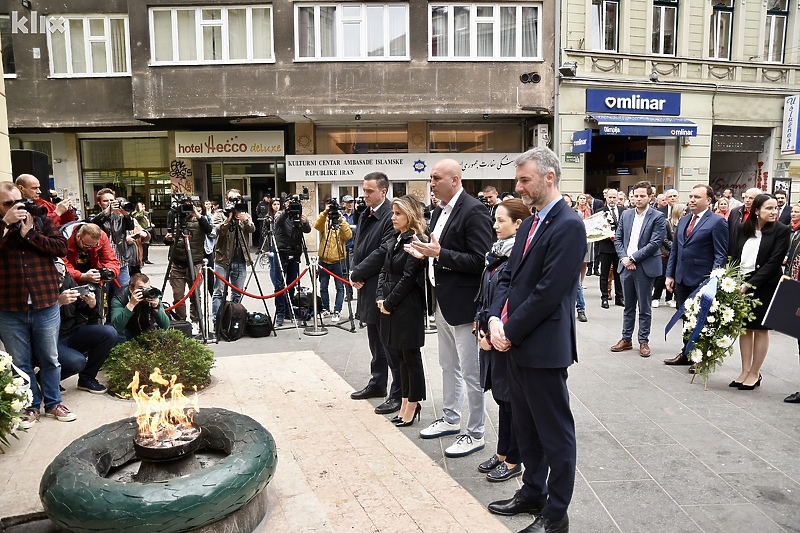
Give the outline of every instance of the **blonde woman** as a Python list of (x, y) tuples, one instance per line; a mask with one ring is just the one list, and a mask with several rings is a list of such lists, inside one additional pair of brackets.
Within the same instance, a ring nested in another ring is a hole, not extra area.
[(427, 241), (422, 205), (412, 196), (407, 195), (391, 201), (394, 236), (379, 277), (376, 302), (381, 313), (380, 330), (381, 343), (397, 350), (399, 360), (402, 396), (400, 414), (391, 420), (398, 427), (412, 426), (415, 418), (419, 420), (421, 408), (419, 402), (425, 399), (425, 380), (420, 347), (424, 346), (424, 318), (426, 313), (424, 295), (424, 259), (418, 259), (404, 251), (404, 246), (412, 242), (414, 235), (422, 241)]

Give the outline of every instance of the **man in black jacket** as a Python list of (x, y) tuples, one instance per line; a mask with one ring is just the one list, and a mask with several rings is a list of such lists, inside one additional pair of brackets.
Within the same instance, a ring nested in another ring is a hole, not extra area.
[[(311, 233), (311, 226), (298, 200), (287, 200), (284, 204), (284, 209), (276, 214), (273, 229), (283, 276), (277, 275), (274, 280), (274, 285), (275, 292), (282, 290), (286, 283), (292, 283), (299, 275), (299, 267), (303, 249), (303, 234)], [(275, 298), (276, 311), (275, 326), (282, 326), (287, 312), (287, 305), (291, 305), (291, 299), (294, 295), (294, 287), (288, 293)]]
[(374, 410), (379, 414), (387, 414), (399, 411), (401, 404), (401, 393), (398, 354), (381, 343), (379, 333), (380, 313), (376, 303), (376, 296), (379, 275), (384, 264), (386, 253), (394, 232), (391, 220), (392, 215), (390, 202), (386, 198), (389, 185), (388, 177), (379, 171), (365, 175), (363, 184), (364, 198), (368, 208), (361, 213), (358, 224), (358, 231), (355, 236), (350, 279), (354, 288), (358, 290), (358, 311), (360, 320), (366, 324), (370, 350), (372, 357), (370, 366), (371, 377), (366, 387), (351, 394), (352, 399), (362, 399), (386, 396), (389, 368), (392, 373), (392, 385), (387, 400)]
[[(608, 310), (610, 294), (608, 287), (609, 274), (613, 272), (615, 299), (616, 306), (624, 306), (623, 292), (619, 274), (617, 270), (618, 258), (614, 244), (614, 237), (597, 241), (600, 259), (600, 271), (599, 286), (601, 294), (601, 306)], [(612, 231), (616, 233), (619, 219), (624, 209), (617, 205), (618, 198), (616, 189), (607, 189), (606, 194), (606, 205), (601, 211), (607, 219)]]

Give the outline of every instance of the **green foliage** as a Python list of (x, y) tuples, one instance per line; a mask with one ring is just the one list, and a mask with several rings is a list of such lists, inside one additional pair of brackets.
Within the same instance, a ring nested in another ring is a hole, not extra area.
[(131, 340), (116, 346), (112, 351), (103, 368), (108, 379), (108, 387), (111, 392), (121, 397), (130, 397), (130, 392), (127, 388), (137, 370), (144, 381), (157, 366), (168, 380), (173, 374), (178, 376), (178, 382), (182, 383), (187, 391), (193, 389), (195, 385), (199, 389), (208, 384), (214, 360), (214, 353), (200, 342), (187, 337), (178, 330), (170, 329), (143, 334)]
[(17, 437), (16, 430), (28, 431), (18, 426), (21, 421), (21, 411), (32, 403), (32, 395), (28, 386), (21, 377), (14, 376), (12, 372), (12, 358), (6, 352), (0, 351), (0, 443), (9, 446), (8, 436)]

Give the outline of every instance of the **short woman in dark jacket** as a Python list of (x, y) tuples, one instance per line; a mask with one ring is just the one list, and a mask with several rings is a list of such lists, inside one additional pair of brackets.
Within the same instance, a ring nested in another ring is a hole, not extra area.
[(760, 194), (754, 199), (748, 219), (735, 230), (730, 248), (731, 257), (740, 263), (745, 280), (740, 289), (741, 293), (751, 293), (762, 302), (754, 311), (757, 318), (746, 324), (746, 334), (741, 336), (739, 340), (742, 362), (742, 370), (737, 379), (730, 383), (730, 387), (736, 387), (740, 390), (752, 390), (761, 383), (760, 369), (765, 359), (769, 346), (769, 329), (761, 325), (770, 301), (782, 275), (783, 265), (790, 244), (790, 231), (789, 227), (777, 222), (777, 202), (770, 194)]
[(486, 256), (486, 266), (483, 274), (476, 325), (480, 348), (481, 382), (485, 390), (491, 389), (492, 395), (499, 407), (498, 441), (496, 454), (478, 466), (478, 471), (486, 473), (488, 481), (504, 481), (520, 474), (521, 470), (519, 451), (512, 426), (512, 417), (507, 370), (508, 355), (500, 353), (493, 349), (487, 336), (489, 312), (496, 289), (496, 281), (500, 273), (506, 268), (508, 258), (514, 245), (516, 234), (523, 220), (532, 214), (520, 199), (510, 199), (502, 202), (496, 210), (494, 228), (498, 238)]
[(425, 381), (420, 348), (424, 345), (424, 320), (426, 311), (424, 297), (424, 261), (404, 252), (404, 245), (409, 244), (415, 235), (421, 240), (427, 240), (422, 205), (412, 196), (403, 196), (392, 201), (392, 222), (395, 233), (379, 278), (376, 300), (381, 313), (380, 334), (382, 343), (397, 350), (399, 358), (402, 395), (402, 403), (399, 415), (391, 420), (399, 427), (412, 426), (415, 416), (418, 420), (421, 409), (419, 402), (425, 399)]

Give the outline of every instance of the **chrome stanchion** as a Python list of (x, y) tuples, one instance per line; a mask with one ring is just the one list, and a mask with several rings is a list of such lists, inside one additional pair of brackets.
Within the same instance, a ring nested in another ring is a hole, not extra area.
[(209, 296), (206, 284), (208, 279), (216, 281), (209, 263), (208, 259), (203, 259), (203, 279), (201, 282), (203, 288), (202, 292), (203, 304), (203, 314), (206, 326), (205, 332), (204, 343), (208, 344), (212, 342), (219, 343), (216, 333), (215, 327), (209, 328), (208, 324), (214, 324), (213, 318), (210, 320)]
[(321, 317), (319, 317), (319, 311), (317, 303), (318, 295), (318, 287), (317, 283), (318, 273), (318, 258), (311, 258), (309, 265), (309, 272), (311, 277), (312, 289), (312, 298), (313, 326), (307, 326), (304, 330), (304, 335), (311, 336), (320, 336), (325, 335), (329, 332), (322, 323)]

